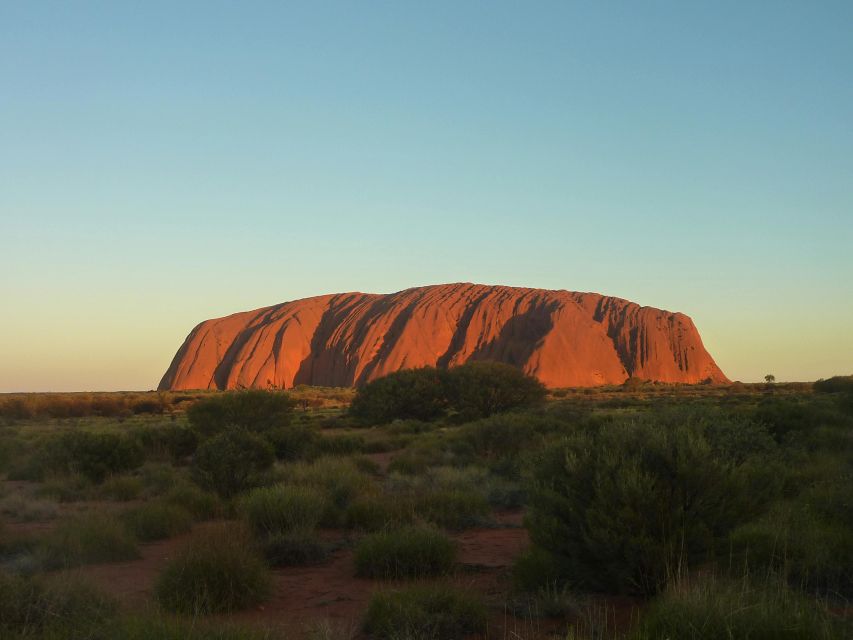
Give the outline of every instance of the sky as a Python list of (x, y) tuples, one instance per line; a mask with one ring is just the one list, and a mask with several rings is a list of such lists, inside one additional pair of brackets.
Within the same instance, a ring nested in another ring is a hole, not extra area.
[(155, 388), (187, 333), (201, 320), (308, 296), (344, 291), (391, 292), (428, 283), (471, 282), (599, 292), (690, 315), (719, 366), (733, 380), (810, 380), (853, 370), (853, 2), (819, 2), (405, 2), (23, 2), (0, 0), (0, 391), (138, 390)]

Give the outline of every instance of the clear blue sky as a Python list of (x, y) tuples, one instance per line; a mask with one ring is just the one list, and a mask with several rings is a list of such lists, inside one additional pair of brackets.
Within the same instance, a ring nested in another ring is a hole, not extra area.
[(152, 389), (188, 331), (200, 320), (300, 297), (347, 290), (390, 292), (415, 285), (467, 281), (600, 292), (690, 314), (722, 369), (733, 379), (805, 380), (853, 371), (853, 2), (303, 2), (0, 2), (0, 390)]

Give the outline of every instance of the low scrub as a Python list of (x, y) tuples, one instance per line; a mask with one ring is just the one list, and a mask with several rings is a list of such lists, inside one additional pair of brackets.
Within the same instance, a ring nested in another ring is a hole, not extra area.
[(358, 543), (355, 552), (356, 575), (373, 578), (414, 578), (447, 574), (453, 567), (456, 555), (456, 544), (448, 537), (437, 529), (412, 526), (379, 532), (367, 536)]
[(122, 473), (139, 467), (144, 461), (144, 451), (136, 440), (124, 434), (111, 432), (97, 433), (75, 430), (63, 434), (52, 442), (47, 451), (47, 460), (50, 470), (55, 473), (80, 473), (97, 484), (109, 475)]
[(746, 638), (753, 640), (840, 640), (846, 636), (838, 621), (833, 620), (815, 601), (807, 599), (779, 584), (774, 584), (770, 583), (756, 586), (745, 581), (731, 582), (708, 581), (691, 585), (679, 585), (658, 597), (646, 611), (634, 633), (630, 636), (631, 640), (658, 640), (668, 638), (689, 638), (693, 640), (717, 640), (721, 638)]
[(691, 421), (687, 414), (639, 421), (608, 424), (591, 433), (579, 433), (550, 447), (535, 464), (530, 511), (526, 521), (533, 543), (551, 554), (560, 575), (579, 586), (613, 592), (653, 593), (664, 586), (669, 576), (683, 567), (703, 563), (711, 557), (716, 543), (725, 537), (733, 527), (760, 513), (772, 493), (764, 475), (746, 460), (741, 463), (717, 451), (703, 421)]
[(230, 429), (212, 438), (199, 447), (194, 457), (192, 471), (197, 481), (204, 487), (215, 491), (224, 498), (229, 498), (262, 482), (262, 474), (270, 468), (274, 461), (274, 453), (271, 445), (263, 439), (247, 431)]
[(111, 500), (123, 502), (137, 499), (142, 494), (144, 487), (142, 480), (137, 477), (126, 475), (118, 475), (107, 478), (100, 487), (98, 492), (101, 497)]
[(380, 494), (369, 494), (357, 498), (350, 503), (346, 510), (344, 517), (344, 524), (347, 528), (364, 531), (376, 531), (405, 524), (411, 523), (414, 518), (414, 509), (410, 501), (397, 496), (391, 497)]
[(190, 530), (193, 522), (192, 515), (183, 507), (163, 501), (158, 500), (148, 502), (123, 513), (120, 517), (130, 532), (142, 541), (151, 541), (169, 538)]
[(328, 544), (320, 540), (314, 531), (297, 530), (287, 532), (267, 534), (261, 538), (260, 547), (265, 558), (270, 565), (275, 567), (308, 565), (320, 563), (328, 556), (330, 549)]
[(161, 497), (166, 502), (182, 507), (192, 514), (198, 520), (209, 520), (221, 514), (221, 504), (217, 496), (211, 492), (205, 491), (193, 483), (186, 481), (182, 481), (175, 485)]
[(98, 637), (95, 633), (100, 626), (114, 615), (117, 607), (115, 602), (85, 582), (67, 577), (48, 580), (40, 577), (28, 577), (10, 576), (0, 572), (0, 637), (8, 640), (30, 638), (44, 638), (67, 639)]
[(298, 462), (283, 466), (279, 471), (278, 475), (281, 481), (287, 484), (313, 488), (321, 492), (326, 497), (326, 510), (321, 522), (324, 526), (337, 526), (342, 523), (346, 509), (355, 498), (375, 490), (375, 483), (368, 475), (361, 471), (353, 460), (347, 458), (331, 457), (322, 457), (310, 463)]
[(199, 533), (168, 563), (156, 582), (155, 592), (157, 600), (167, 611), (195, 615), (200, 615), (245, 609), (264, 600), (269, 593), (271, 585), (269, 572), (263, 560), (256, 554), (251, 538), (246, 530), (232, 525), (212, 527)]
[(187, 411), (188, 420), (194, 429), (205, 436), (209, 436), (220, 433), (229, 428), (236, 428), (254, 432), (264, 432), (288, 426), (291, 420), (295, 403), (287, 394), (278, 391), (242, 390), (213, 394), (203, 398), (194, 403)]
[(293, 532), (312, 532), (322, 519), (327, 507), (327, 499), (325, 493), (313, 487), (293, 485), (276, 485), (269, 487), (263, 487), (252, 490), (242, 501), (241, 508), (250, 526), (256, 534), (267, 536)]
[(423, 640), (459, 640), (485, 631), (487, 624), (486, 607), (480, 599), (469, 592), (443, 585), (428, 586), (424, 585), (395, 591), (387, 591), (374, 594), (370, 601), (364, 623), (364, 630), (379, 640), (395, 640), (401, 638)]
[(119, 519), (99, 514), (85, 514), (61, 521), (42, 540), (37, 550), (37, 554), (40, 564), (46, 568), (52, 569), (69, 567), (84, 564), (133, 560), (139, 557), (136, 540)]

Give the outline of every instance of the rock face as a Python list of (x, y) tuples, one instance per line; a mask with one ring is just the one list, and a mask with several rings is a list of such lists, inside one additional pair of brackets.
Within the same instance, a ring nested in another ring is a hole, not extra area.
[(401, 369), (428, 366), (448, 367), (474, 360), (495, 360), (518, 366), (550, 387), (585, 386), (622, 383), (630, 376), (656, 381), (692, 383), (728, 381), (704, 347), (698, 332), (689, 316), (638, 305), (622, 299), (595, 294), (462, 283), (414, 288), (387, 295), (352, 293), (318, 296), (202, 322), (191, 331), (159, 384), (160, 390), (291, 387), (300, 384), (331, 386), (355, 386)]

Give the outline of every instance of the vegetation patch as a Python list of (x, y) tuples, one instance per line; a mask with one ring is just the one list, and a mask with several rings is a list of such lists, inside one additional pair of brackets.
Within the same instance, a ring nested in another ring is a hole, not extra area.
[(439, 530), (431, 528), (411, 526), (369, 534), (359, 542), (355, 551), (356, 574), (363, 577), (380, 578), (414, 578), (447, 574), (453, 567), (456, 555), (456, 547), (453, 541)]
[(420, 640), (442, 640), (459, 639), (486, 631), (487, 617), (485, 605), (478, 597), (468, 592), (445, 585), (420, 585), (401, 590), (375, 593), (370, 601), (364, 623), (364, 630), (376, 638), (386, 640), (405, 638), (416, 638)]
[(158, 578), (155, 589), (157, 600), (167, 611), (195, 615), (227, 612), (247, 608), (264, 600), (270, 591), (271, 584), (268, 570), (263, 560), (255, 553), (251, 538), (245, 529), (231, 525), (211, 527), (198, 533), (169, 563)]
[(192, 515), (183, 507), (160, 500), (148, 502), (123, 513), (120, 517), (130, 532), (142, 541), (151, 541), (169, 538), (190, 530), (193, 522)]

